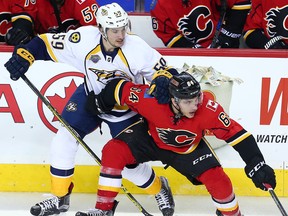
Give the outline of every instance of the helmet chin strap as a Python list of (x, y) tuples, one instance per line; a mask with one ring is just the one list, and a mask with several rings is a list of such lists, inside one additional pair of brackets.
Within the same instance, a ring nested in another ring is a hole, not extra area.
[[(178, 121), (179, 121), (182, 116), (184, 116), (178, 104), (179, 99), (174, 97), (175, 101), (175, 102), (177, 105), (176, 107), (173, 102), (171, 102), (172, 108), (172, 109), (174, 113), (173, 121), (175, 125), (176, 125)], [(174, 111), (176, 110), (177, 112)]]
[(103, 39), (104, 40), (111, 46), (114, 48), (118, 48), (118, 47), (112, 44), (109, 40), (106, 33), (101, 32)]

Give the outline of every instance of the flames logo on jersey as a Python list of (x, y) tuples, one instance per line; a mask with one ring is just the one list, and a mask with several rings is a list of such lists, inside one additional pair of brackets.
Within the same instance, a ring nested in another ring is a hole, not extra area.
[(166, 144), (171, 146), (182, 147), (190, 145), (192, 145), (193, 141), (195, 140), (196, 134), (190, 132), (186, 130), (182, 130), (166, 129), (156, 128), (159, 138)]
[(265, 19), (267, 22), (266, 26), (267, 30), (267, 34), (268, 33), (270, 37), (274, 37), (278, 35), (279, 37), (279, 35), (285, 38), (288, 38), (288, 14), (288, 6), (285, 6), (281, 8), (273, 8), (269, 10), (266, 14), (266, 18)]
[(132, 81), (132, 80), (124, 71), (118, 70), (110, 70), (112, 71), (105, 70), (101, 70), (93, 68), (89, 68), (89, 70), (96, 74), (97, 78), (97, 82), (98, 81), (106, 85), (107, 83), (113, 79), (117, 78), (121, 78), (126, 80), (128, 81)]
[(212, 34), (214, 26), (214, 25), (210, 17), (211, 17), (211, 14), (210, 9), (204, 6), (198, 6), (193, 9), (189, 14), (184, 16), (184, 18), (179, 19), (178, 24), (178, 30), (181, 31), (184, 36), (189, 40), (194, 43), (199, 43), (199, 41), (208, 37)]

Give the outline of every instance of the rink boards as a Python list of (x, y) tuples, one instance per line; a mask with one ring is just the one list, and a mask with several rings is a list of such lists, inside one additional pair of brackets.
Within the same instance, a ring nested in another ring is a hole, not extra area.
[[(287, 185), (287, 133), (288, 116), (287, 112), (288, 98), (288, 80), (287, 76), (288, 64), (286, 51), (225, 50), (159, 49), (168, 61), (169, 65), (180, 67), (185, 63), (192, 65), (212, 67), (229, 77), (243, 79), (243, 84), (234, 83), (230, 92), (232, 96), (227, 105), (230, 116), (239, 122), (254, 135), (266, 159), (266, 162), (276, 170), (277, 178), (277, 185), (276, 192), (282, 196), (288, 196)], [(0, 92), (0, 143), (1, 147), (0, 168), (0, 176), (1, 180), (0, 191), (29, 191), (42, 192), (49, 191), (50, 186), (49, 171), (49, 144), (59, 124), (48, 109), (39, 101), (35, 95), (23, 81), (14, 82), (10, 80), (9, 75), (3, 66), (11, 54), (11, 49), (3, 46), (0, 49), (0, 69), (1, 73)], [(52, 104), (58, 107), (66, 101), (68, 96), (82, 81), (81, 73), (70, 66), (39, 61), (35, 63), (26, 75), (49, 100)], [(229, 146), (225, 145), (215, 150), (220, 160), (233, 182), (237, 195), (252, 195), (267, 196), (268, 194), (254, 188), (251, 182), (246, 176), (243, 170), (244, 164), (237, 153)], [(94, 160), (80, 147), (76, 160), (77, 166), (75, 172), (75, 192), (95, 192), (98, 178), (99, 169)], [(152, 163), (157, 173), (168, 177), (172, 186), (174, 194), (207, 194), (205, 188), (201, 186), (193, 186), (183, 177), (170, 168), (165, 171), (160, 163)], [(84, 139), (97, 155), (101, 157), (101, 148), (110, 137), (107, 129), (104, 125), (102, 137), (98, 131)], [(140, 190), (128, 182), (123, 182), (130, 192), (142, 194)], [(218, 91), (224, 99), (228, 93), (220, 87)]]

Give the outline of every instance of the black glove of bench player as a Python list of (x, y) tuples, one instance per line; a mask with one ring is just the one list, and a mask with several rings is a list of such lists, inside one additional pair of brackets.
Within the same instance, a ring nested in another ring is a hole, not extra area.
[(268, 184), (274, 189), (276, 186), (276, 177), (274, 171), (271, 167), (267, 165), (263, 159), (264, 158), (256, 157), (255, 157), (247, 164), (245, 168), (245, 172), (248, 178), (251, 178), (256, 187), (266, 191), (267, 189), (264, 185), (264, 184)]

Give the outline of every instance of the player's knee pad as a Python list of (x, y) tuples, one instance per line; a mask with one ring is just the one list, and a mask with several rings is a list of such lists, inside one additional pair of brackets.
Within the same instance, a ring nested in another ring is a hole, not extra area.
[(233, 192), (232, 184), (230, 179), (224, 171), (222, 167), (218, 166), (217, 166), (206, 171), (199, 176), (198, 179), (200, 181), (204, 184), (211, 196), (217, 199), (224, 199), (230, 196)]
[(74, 167), (75, 163), (75, 159), (78, 148), (78, 145), (75, 139), (65, 127), (60, 127), (57, 133), (53, 139), (51, 144), (50, 157), (51, 165), (56, 168), (61, 169), (70, 169)]
[(132, 154), (132, 153), (128, 145), (124, 142), (120, 140), (114, 139), (112, 139), (103, 147), (102, 152), (102, 157), (101, 162), (102, 166), (120, 169), (124, 169), (125, 166), (131, 164), (135, 164), (136, 160)]

